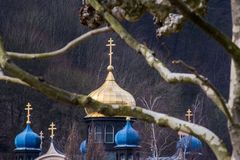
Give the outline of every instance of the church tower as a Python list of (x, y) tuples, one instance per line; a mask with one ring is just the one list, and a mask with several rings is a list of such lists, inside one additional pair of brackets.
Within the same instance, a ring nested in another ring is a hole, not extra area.
[(31, 128), (30, 124), (31, 124), (30, 118), (31, 114), (30, 113), (32, 109), (31, 105), (29, 102), (26, 106), (25, 110), (27, 111), (27, 115), (26, 128), (20, 133), (16, 136), (15, 141), (15, 145), (16, 147), (14, 151), (15, 155), (15, 160), (34, 160), (37, 156), (38, 158), (40, 151), (41, 153), (40, 145), (41, 141), (39, 135), (34, 132), (33, 131)]
[[(89, 143), (101, 144), (104, 149), (106, 154), (104, 155), (105, 159), (111, 160), (115, 160), (116, 154), (115, 145), (116, 147), (115, 140), (115, 134), (125, 126), (126, 121), (126, 117), (120, 115), (112, 117), (108, 117), (100, 113), (94, 111), (90, 109), (86, 108), (85, 110), (87, 115), (84, 119), (87, 124), (88, 128), (88, 137), (85, 142), (84, 140), (79, 148), (83, 155), (88, 153), (86, 152), (95, 152), (88, 148)], [(137, 106), (134, 97), (128, 92), (120, 87), (115, 80), (113, 72), (114, 72), (114, 68), (112, 64), (112, 60), (113, 50), (112, 50), (115, 45), (113, 42), (112, 38), (110, 38), (106, 46), (109, 47), (109, 64), (107, 68), (108, 73), (104, 83), (97, 89), (91, 92), (89, 95), (91, 98), (102, 103), (114, 106), (122, 106), (120, 105), (129, 106)], [(134, 121), (133, 117), (129, 123)]]

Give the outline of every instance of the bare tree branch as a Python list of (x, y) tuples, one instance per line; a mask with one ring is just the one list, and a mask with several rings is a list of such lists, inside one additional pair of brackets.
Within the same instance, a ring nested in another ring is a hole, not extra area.
[(1, 75), (0, 77), (0, 81), (4, 81), (14, 83), (23, 85), (28, 86), (30, 86), (28, 84), (17, 78), (9, 77), (10, 76)]
[(7, 52), (7, 56), (8, 54), (11, 58), (24, 59), (33, 59), (48, 58), (52, 57), (66, 53), (77, 46), (82, 42), (87, 39), (95, 35), (97, 35), (106, 32), (111, 31), (111, 28), (107, 26), (98, 29), (92, 30), (86, 33), (85, 33), (77, 38), (71, 41), (65, 46), (62, 48), (51, 52), (41, 53), (23, 53), (11, 52)]
[(190, 123), (167, 115), (165, 114), (159, 113), (145, 109), (140, 107), (130, 106), (107, 105), (96, 101), (87, 96), (69, 92), (51, 85), (47, 83), (43, 80), (38, 78), (23, 70), (8, 60), (7, 55), (3, 47), (2, 41), (0, 39), (0, 65), (3, 71), (7, 72), (16, 77), (27, 83), (32, 87), (37, 90), (51, 98), (58, 101), (62, 101), (71, 104), (77, 105), (81, 107), (90, 108), (95, 111), (99, 112), (108, 116), (121, 115), (128, 116), (132, 116), (144, 121), (157, 124), (159, 126), (163, 126), (171, 128), (177, 131), (181, 130), (186, 133), (194, 135), (198, 137), (202, 140), (206, 142), (213, 151), (219, 160), (222, 159), (226, 160), (230, 160), (230, 157), (226, 147), (223, 142), (218, 136), (208, 129), (199, 125)]
[(240, 65), (240, 48), (234, 43), (233, 43), (231, 39), (225, 35), (219, 30), (215, 27), (206, 21), (201, 17), (192, 11), (191, 10), (182, 0), (169, 0), (170, 3), (178, 9), (179, 9), (182, 14), (187, 18), (189, 19), (207, 33), (211, 36), (225, 48), (233, 59)]
[[(171, 83), (190, 83), (198, 85), (203, 91), (215, 104), (225, 115), (230, 122), (233, 123), (232, 117), (228, 109), (227, 104), (228, 103), (223, 102), (221, 98), (224, 96), (219, 97), (221, 94), (212, 89), (209, 85), (200, 79), (195, 75), (194, 74), (182, 73), (176, 73), (172, 72), (164, 65), (162, 61), (158, 59), (154, 56), (154, 52), (151, 50), (145, 45), (140, 43), (128, 33), (118, 20), (114, 17), (106, 10), (104, 8), (97, 0), (89, 0), (89, 2), (98, 12), (102, 13), (107, 22), (109, 23), (112, 28), (128, 45), (139, 53), (143, 55), (149, 65), (155, 69), (166, 82)], [(204, 76), (200, 76), (205, 79)]]

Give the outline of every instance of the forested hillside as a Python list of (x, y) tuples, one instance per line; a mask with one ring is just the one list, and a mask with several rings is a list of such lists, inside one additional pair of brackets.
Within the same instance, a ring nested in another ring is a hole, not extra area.
[[(19, 61), (17, 63), (28, 71), (42, 77), (47, 81), (61, 88), (80, 93), (88, 94), (95, 89), (103, 82), (106, 75), (106, 68), (108, 64), (108, 50), (105, 46), (107, 39), (111, 36), (117, 45), (114, 49), (113, 63), (117, 82), (124, 88), (133, 94), (138, 104), (144, 106), (141, 100), (160, 97), (155, 110), (179, 117), (184, 118), (185, 112), (189, 107), (199, 105), (196, 115), (196, 122), (207, 126), (211, 129), (227, 142), (228, 138), (225, 125), (225, 120), (221, 114), (216, 108), (212, 107), (213, 104), (207, 100), (198, 88), (190, 85), (174, 85), (168, 84), (161, 79), (155, 71), (151, 70), (142, 58), (138, 56), (116, 35), (112, 33), (107, 33), (91, 38), (67, 54), (56, 58), (52, 58), (39, 60)], [(3, 37), (6, 50), (10, 51), (27, 52), (44, 52), (54, 50), (62, 47), (68, 42), (89, 30), (89, 29), (80, 24), (78, 15), (81, 1), (73, 0), (53, 0), (49, 1), (35, 0), (0, 0), (0, 33)], [(58, 103), (31, 89), (19, 85), (6, 83), (1, 80), (0, 85), (0, 147), (6, 149), (5, 153), (0, 153), (0, 159), (12, 159), (14, 144), (14, 137), (25, 127), (25, 118), (26, 114), (24, 108), (27, 102), (31, 102), (33, 107), (32, 120), (32, 128), (37, 132), (43, 130), (45, 134), (44, 149), (48, 147), (49, 136), (47, 129), (50, 122), (54, 121), (57, 125), (58, 130), (56, 135), (56, 139), (59, 145), (61, 150), (73, 155), (81, 154), (78, 151), (81, 140), (85, 137), (85, 125), (82, 120), (85, 115), (84, 110), (62, 103)], [(181, 32), (169, 37), (157, 38), (155, 33), (156, 29), (149, 15), (145, 15), (143, 20), (134, 24), (125, 24), (129, 32), (133, 34), (137, 39), (145, 43), (157, 53), (157, 57), (161, 57), (170, 66), (176, 71), (186, 71), (179, 65), (170, 63), (174, 60), (181, 59), (193, 66), (202, 74), (207, 76), (227, 98), (228, 93), (229, 71), (230, 64), (229, 59), (220, 46), (198, 28), (190, 23), (186, 24)], [(231, 36), (231, 27), (230, 2), (226, 0), (213, 0), (209, 2), (207, 18), (210, 22), (217, 26), (225, 33)], [(162, 155), (171, 153), (176, 148), (174, 143), (165, 150)], [(171, 138), (167, 141), (173, 141), (177, 139), (177, 135), (174, 131)], [(143, 143), (147, 143), (149, 139), (141, 132), (143, 139)], [(158, 131), (165, 137), (166, 135), (162, 129)], [(211, 154), (207, 148), (204, 154)], [(71, 136), (76, 137), (72, 142)], [(136, 122), (137, 129), (140, 122)], [(147, 155), (148, 150), (142, 153)], [(163, 139), (157, 143), (162, 143)]]

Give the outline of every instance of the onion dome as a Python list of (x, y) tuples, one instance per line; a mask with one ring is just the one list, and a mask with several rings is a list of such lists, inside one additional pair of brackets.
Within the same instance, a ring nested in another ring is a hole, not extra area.
[(115, 138), (116, 148), (127, 147), (129, 148), (134, 147), (141, 147), (139, 146), (140, 142), (140, 138), (139, 134), (132, 126), (130, 121), (128, 119), (126, 123), (126, 124), (123, 129), (117, 132)]
[[(113, 73), (114, 68), (112, 65), (112, 54), (113, 54), (112, 50), (112, 46), (116, 45), (111, 43), (114, 41), (110, 38), (111, 39), (107, 41), (110, 43), (106, 45), (109, 46), (110, 46), (110, 54), (109, 52), (110, 59), (110, 63), (108, 67), (107, 66), (108, 74), (104, 83), (97, 89), (91, 92), (89, 95), (91, 98), (102, 103), (112, 105), (131, 106), (136, 106), (136, 103), (134, 98), (130, 93), (123, 89), (116, 83)], [(86, 109), (87, 117), (104, 117), (104, 115), (93, 111), (90, 109)]]
[(27, 124), (26, 128), (19, 134), (18, 134), (15, 139), (15, 143), (16, 149), (14, 150), (40, 150), (40, 145), (41, 141), (39, 135), (33, 132), (30, 126), (30, 124)]
[(66, 156), (56, 149), (53, 143), (53, 140), (51, 140), (50, 146), (47, 152), (48, 153), (46, 153), (35, 159), (36, 160), (46, 160), (50, 159), (65, 160), (66, 158)]
[(80, 145), (80, 151), (82, 154), (86, 154), (87, 152), (87, 141), (86, 140), (82, 141), (82, 143)]
[(182, 148), (185, 150), (183, 151), (190, 152), (197, 152), (197, 153), (201, 152), (203, 145), (202, 147), (202, 142), (197, 138), (193, 136), (186, 136), (182, 138), (177, 142), (177, 148)]

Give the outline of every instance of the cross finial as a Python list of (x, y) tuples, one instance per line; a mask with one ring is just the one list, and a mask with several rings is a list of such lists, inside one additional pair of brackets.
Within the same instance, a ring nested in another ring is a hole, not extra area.
[(112, 47), (117, 45), (113, 43), (113, 39), (111, 37), (108, 41), (108, 44), (105, 45), (109, 47), (109, 66), (112, 67), (112, 53), (113, 55)]
[(43, 138), (44, 140), (43, 132), (42, 130), (40, 133), (40, 141), (41, 139), (40, 147), (42, 150)]
[(28, 102), (25, 109), (27, 112), (27, 119), (26, 123), (29, 124), (31, 123), (30, 118), (31, 114), (30, 111), (34, 109), (32, 108), (30, 103)]
[(54, 123), (53, 122), (50, 124), (50, 128), (47, 129), (51, 131), (51, 135), (50, 136), (52, 140), (54, 136), (55, 136), (54, 131), (57, 129)]
[(187, 117), (189, 123), (190, 121), (191, 123), (191, 117), (193, 117), (193, 115), (191, 109), (188, 109), (187, 112), (188, 113), (184, 115)]

